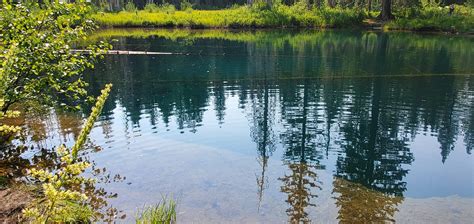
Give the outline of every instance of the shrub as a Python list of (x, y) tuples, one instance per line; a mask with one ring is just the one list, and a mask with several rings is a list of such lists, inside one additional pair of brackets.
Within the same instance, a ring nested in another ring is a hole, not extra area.
[(157, 12), (160, 10), (159, 6), (154, 3), (147, 3), (144, 8), (145, 11), (148, 12), (152, 13)]
[(159, 11), (167, 14), (174, 14), (176, 10), (175, 6), (171, 4), (167, 3), (165, 3), (160, 6), (159, 7)]
[(86, 84), (81, 73), (86, 69), (93, 67), (95, 62), (99, 59), (104, 51), (108, 49), (108, 44), (103, 43), (84, 46), (84, 49), (90, 50), (90, 54), (80, 54), (71, 50), (78, 40), (85, 39), (96, 26), (90, 18), (90, 6), (79, 2), (74, 4), (56, 4), (46, 5), (40, 10), (37, 4), (27, 6), (20, 4), (3, 4), (0, 13), (0, 62), (0, 97), (2, 101), (0, 109), (4, 113), (16, 104), (20, 103), (27, 108), (33, 103), (48, 106), (64, 105), (76, 109), (81, 101), (87, 97)]
[(180, 10), (185, 11), (192, 11), (193, 7), (193, 5), (187, 0), (185, 0), (181, 2), (180, 6)]
[(473, 30), (474, 24), (474, 11), (472, 8), (457, 5), (453, 15), (449, 15), (448, 10), (444, 7), (427, 7), (417, 10), (410, 11), (404, 10), (397, 12), (396, 19), (385, 25), (385, 29), (398, 29), (420, 31), (435, 31), (458, 32), (468, 32)]
[[(10, 118), (15, 118), (19, 116), (19, 112), (17, 111), (12, 111), (8, 110), (4, 112), (0, 110), (0, 139), (2, 143), (5, 143), (9, 141), (13, 136), (19, 132), (20, 132), (21, 128), (17, 126), (4, 124), (1, 123), (2, 120)], [(0, 108), (2, 108), (3, 107), (5, 102), (1, 97), (0, 99)]]
[(61, 160), (60, 168), (55, 171), (31, 169), (29, 173), (32, 177), (38, 180), (42, 185), (42, 191), (45, 196), (23, 211), (24, 216), (31, 222), (36, 223), (73, 223), (78, 222), (83, 223), (87, 223), (95, 219), (95, 212), (88, 201), (88, 196), (85, 194), (86, 186), (94, 183), (95, 179), (82, 177), (81, 174), (90, 166), (89, 162), (78, 160), (78, 152), (83, 146), (90, 132), (104, 105), (112, 86), (108, 83), (97, 99), (96, 103), (79, 136), (75, 143), (71, 149), (67, 149), (64, 145), (60, 146), (57, 150)]
[(134, 1), (131, 1), (127, 2), (127, 3), (124, 8), (125, 11), (130, 12), (136, 12), (137, 10), (137, 8), (133, 2)]

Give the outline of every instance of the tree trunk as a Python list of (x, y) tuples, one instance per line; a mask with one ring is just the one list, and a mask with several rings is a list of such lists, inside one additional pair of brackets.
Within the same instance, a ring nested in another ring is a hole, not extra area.
[(372, 7), (372, 0), (368, 0), (367, 4), (367, 8), (368, 12), (370, 12)]
[(336, 4), (335, 0), (328, 0), (328, 3), (329, 7), (333, 8), (337, 5)]
[(378, 15), (378, 19), (385, 21), (393, 19), (394, 17), (392, 13), (391, 7), (392, 5), (392, 0), (382, 0), (382, 10), (379, 16)]

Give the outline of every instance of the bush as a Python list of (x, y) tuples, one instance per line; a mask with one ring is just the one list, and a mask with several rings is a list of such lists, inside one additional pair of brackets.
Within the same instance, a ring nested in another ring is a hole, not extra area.
[(127, 2), (127, 3), (124, 8), (125, 11), (130, 12), (135, 12), (137, 11), (137, 7), (135, 5), (132, 1), (131, 1)]
[(69, 109), (79, 109), (80, 102), (87, 97), (86, 84), (83, 78), (82, 71), (93, 67), (95, 63), (108, 48), (108, 44), (102, 43), (92, 44), (82, 48), (90, 50), (89, 54), (79, 54), (71, 50), (79, 40), (84, 39), (94, 30), (96, 25), (90, 18), (90, 6), (79, 2), (72, 4), (56, 4), (46, 5), (40, 10), (39, 5), (27, 6), (19, 4), (12, 5), (5, 3), (0, 10), (0, 99), (0, 110), (4, 113), (11, 109), (15, 104), (20, 104), (25, 108), (30, 108), (34, 103), (46, 106), (56, 106), (60, 105)]
[(92, 207), (91, 199), (87, 194), (87, 186), (94, 185), (95, 179), (81, 176), (86, 169), (91, 165), (89, 162), (80, 160), (77, 153), (82, 149), (95, 122), (99, 116), (111, 89), (112, 85), (108, 83), (97, 99), (96, 103), (79, 136), (72, 148), (68, 149), (63, 145), (58, 148), (58, 155), (62, 158), (58, 170), (52, 171), (45, 169), (30, 169), (29, 174), (41, 184), (44, 196), (23, 211), (24, 216), (28, 219), (29, 223), (88, 223), (96, 219), (96, 213)]
[(159, 11), (167, 14), (174, 14), (176, 10), (175, 6), (171, 4), (167, 3), (165, 3), (160, 6), (159, 7)]
[(471, 8), (457, 5), (453, 14), (449, 16), (449, 10), (444, 7), (427, 7), (418, 10), (414, 9), (411, 11), (407, 10), (403, 10), (396, 13), (396, 19), (385, 25), (385, 29), (402, 30), (425, 31), (463, 32), (471, 32), (474, 27), (474, 10)]
[[(17, 126), (5, 124), (2, 124), (2, 120), (11, 118), (15, 118), (19, 116), (19, 112), (18, 111), (14, 111), (6, 110), (6, 112), (0, 111), (0, 139), (2, 144), (7, 143), (11, 140), (14, 135), (21, 131), (21, 128)], [(1, 97), (0, 99), (0, 108), (2, 108), (3, 107), (5, 102)]]
[(157, 12), (160, 10), (160, 9), (158, 5), (154, 3), (147, 3), (144, 8), (144, 11), (152, 13)]
[(180, 6), (180, 10), (185, 11), (192, 11), (193, 7), (193, 5), (187, 0), (185, 0), (181, 2)]

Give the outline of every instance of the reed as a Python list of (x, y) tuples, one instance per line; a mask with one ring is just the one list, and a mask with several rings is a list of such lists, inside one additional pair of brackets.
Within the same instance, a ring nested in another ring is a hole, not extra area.
[(152, 206), (146, 206), (141, 210), (139, 210), (136, 219), (136, 224), (165, 224), (176, 223), (176, 203), (173, 199), (169, 199), (165, 197), (157, 204)]

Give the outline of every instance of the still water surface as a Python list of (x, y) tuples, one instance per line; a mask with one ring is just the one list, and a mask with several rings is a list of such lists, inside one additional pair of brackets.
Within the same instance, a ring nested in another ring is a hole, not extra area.
[[(472, 37), (435, 36), (404, 33), (376, 33), (353, 31), (261, 31), (257, 32), (148, 30), (105, 30), (103, 36), (116, 39), (114, 49), (182, 53), (170, 55), (109, 55), (87, 76), (93, 95), (108, 82), (115, 85), (101, 117), (91, 135), (92, 143), (102, 147), (102, 151), (89, 155), (95, 163), (125, 177), (124, 181), (105, 184), (107, 191), (119, 194), (110, 203), (127, 214), (127, 220), (131, 222), (137, 208), (158, 202), (165, 193), (178, 199), (178, 221), (185, 223), (253, 223), (257, 222), (272, 223), (296, 222), (333, 223), (337, 222), (360, 223), (388, 221), (434, 223), (468, 223), (474, 219), (474, 160), (471, 153), (474, 143), (474, 42)], [(50, 134), (39, 139), (43, 147), (50, 147), (60, 142), (70, 142), (77, 134), (81, 116), (62, 117), (52, 112), (48, 130)]]

